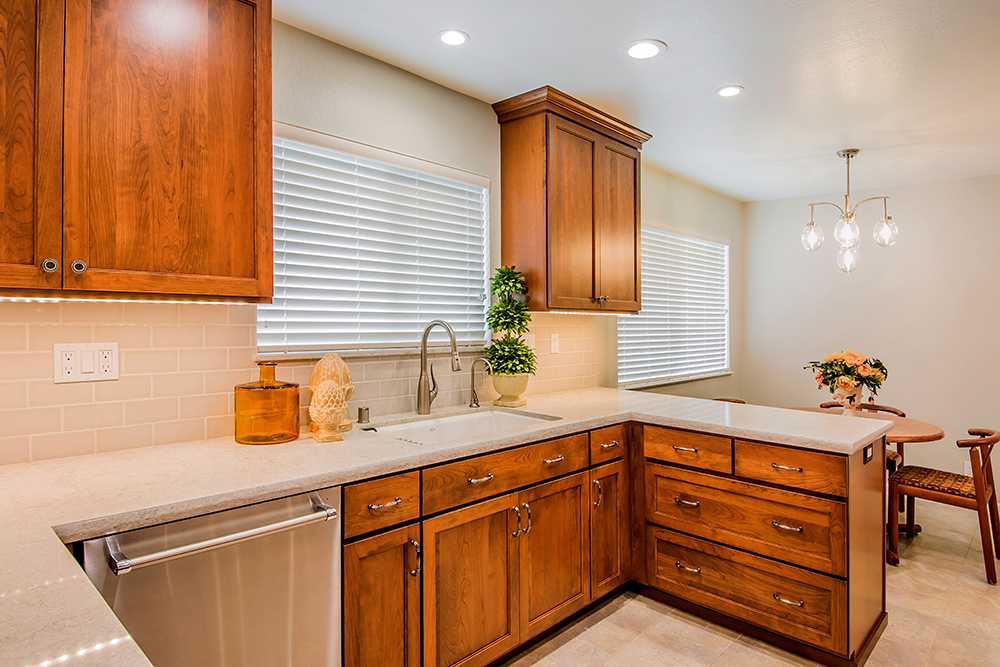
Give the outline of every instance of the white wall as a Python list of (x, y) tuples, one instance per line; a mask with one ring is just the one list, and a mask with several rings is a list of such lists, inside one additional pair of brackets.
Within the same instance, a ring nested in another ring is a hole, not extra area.
[[(654, 392), (705, 398), (725, 397), (740, 398), (743, 392), (743, 343), (744, 301), (743, 292), (744, 248), (743, 205), (738, 201), (672, 174), (644, 161), (641, 176), (641, 210), (642, 218), (730, 240), (730, 281), (731, 375), (658, 387), (648, 390)], [(598, 384), (602, 386), (617, 386), (617, 318), (598, 317)]]
[(996, 252), (1000, 245), (1000, 175), (955, 181), (853, 192), (855, 202), (871, 196), (889, 195), (889, 211), (901, 230), (897, 244), (887, 250), (876, 245), (870, 234), (881, 213), (879, 202), (866, 203), (857, 215), (863, 232), (860, 267), (848, 276), (836, 267), (837, 243), (831, 238), (838, 211), (828, 206), (816, 211), (827, 239), (816, 253), (805, 252), (798, 238), (809, 219), (808, 203), (818, 201), (843, 202), (843, 192), (796, 199), (753, 203), (746, 206), (746, 313), (744, 395), (749, 402), (777, 406), (816, 406), (830, 395), (818, 391), (810, 373), (801, 367), (831, 352), (850, 348), (882, 359), (890, 372), (877, 401), (903, 409), (908, 416), (937, 424), (945, 430), (945, 441), (906, 446), (906, 461), (961, 472), (968, 454), (953, 445), (971, 427), (1000, 429), (1000, 287)]

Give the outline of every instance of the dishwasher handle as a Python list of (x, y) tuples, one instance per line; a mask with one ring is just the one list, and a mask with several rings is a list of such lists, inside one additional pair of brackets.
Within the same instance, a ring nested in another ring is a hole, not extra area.
[(310, 493), (309, 497), (315, 511), (310, 514), (243, 531), (161, 551), (129, 559), (122, 553), (116, 535), (105, 537), (105, 549), (110, 569), (118, 576), (140, 568), (200, 553), (314, 523), (330, 520), (337, 517), (337, 509), (324, 503), (318, 493)]

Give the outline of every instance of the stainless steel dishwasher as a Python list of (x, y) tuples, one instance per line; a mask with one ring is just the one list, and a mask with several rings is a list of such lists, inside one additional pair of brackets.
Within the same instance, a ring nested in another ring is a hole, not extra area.
[(314, 492), (94, 539), (83, 542), (83, 569), (155, 667), (337, 667), (341, 666), (341, 552), (340, 487)]

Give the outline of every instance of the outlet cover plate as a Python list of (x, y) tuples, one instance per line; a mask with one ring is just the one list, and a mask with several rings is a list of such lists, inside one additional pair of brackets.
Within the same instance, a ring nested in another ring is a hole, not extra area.
[(964, 474), (967, 476), (971, 477), (973, 473), (972, 472), (972, 468), (971, 461), (965, 461), (964, 464)]
[[(67, 383), (115, 380), (119, 379), (119, 356), (118, 343), (78, 343), (74, 344), (53, 344), (53, 371), (54, 383)], [(91, 364), (84, 364), (84, 355), (90, 355)], [(64, 353), (68, 353), (67, 359), (73, 360), (68, 362), (64, 361)], [(91, 372), (83, 372), (84, 367)]]

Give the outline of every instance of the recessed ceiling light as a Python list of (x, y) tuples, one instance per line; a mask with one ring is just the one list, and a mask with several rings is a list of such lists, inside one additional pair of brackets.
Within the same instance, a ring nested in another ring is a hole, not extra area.
[(730, 97), (738, 95), (744, 91), (744, 89), (742, 86), (730, 85), (719, 88), (716, 92), (723, 97)]
[(659, 55), (667, 50), (667, 45), (660, 40), (644, 39), (632, 43), (627, 46), (627, 54), (631, 57), (637, 59), (648, 59)]
[(450, 30), (441, 31), (439, 34), (441, 41), (448, 45), (455, 46), (463, 44), (470, 39), (467, 33), (457, 30)]

